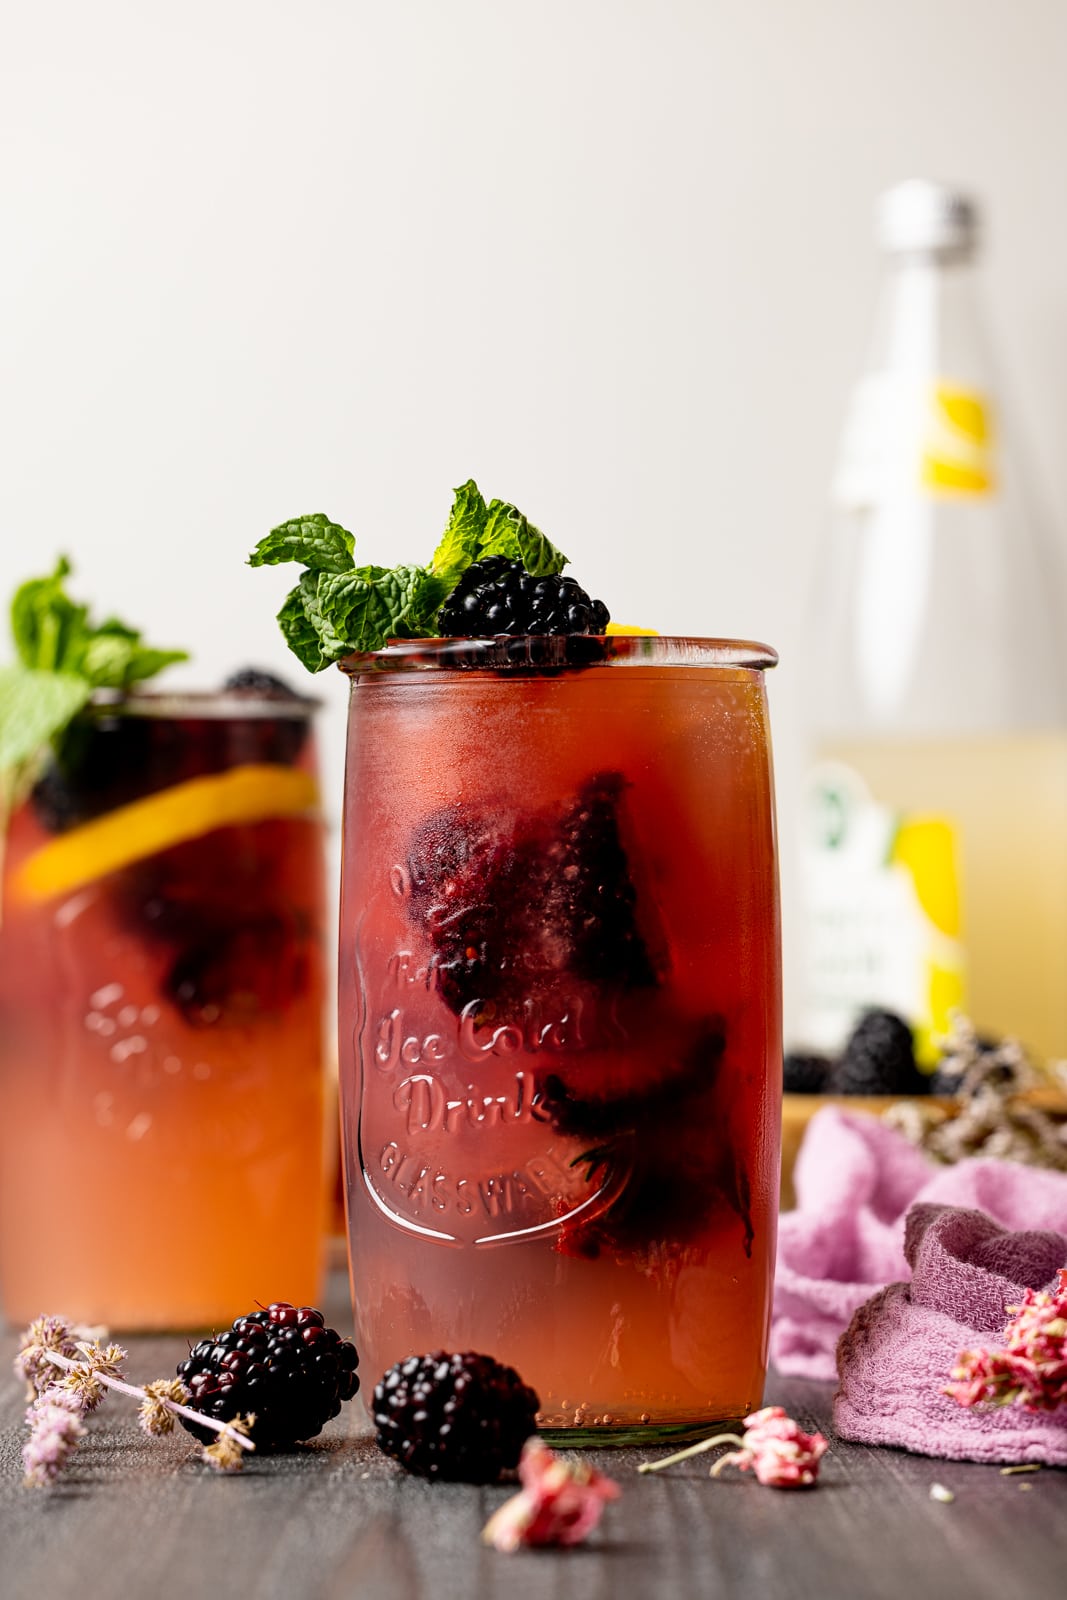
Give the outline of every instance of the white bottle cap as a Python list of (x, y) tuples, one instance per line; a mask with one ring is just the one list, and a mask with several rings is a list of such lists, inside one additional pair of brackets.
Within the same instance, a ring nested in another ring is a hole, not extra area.
[(958, 189), (929, 180), (912, 179), (897, 184), (880, 197), (876, 210), (876, 236), (882, 248), (892, 253), (916, 251), (945, 252), (966, 252), (972, 249), (977, 239), (978, 213), (974, 200)]

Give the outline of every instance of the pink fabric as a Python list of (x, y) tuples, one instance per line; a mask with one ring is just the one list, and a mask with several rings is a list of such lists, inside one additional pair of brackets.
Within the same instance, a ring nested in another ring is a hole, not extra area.
[[(1038, 1290), (1054, 1287), (1057, 1272), (1067, 1261), (1067, 1180), (1061, 1174), (1064, 1232), (1048, 1230), (1010, 1231), (979, 1210), (929, 1203), (917, 1204), (908, 1212), (904, 1250), (912, 1281), (893, 1283), (876, 1294), (858, 1310), (840, 1341), (837, 1354), (840, 1387), (834, 1401), (833, 1426), (842, 1437), (878, 1445), (894, 1445), (922, 1454), (989, 1462), (1067, 1465), (1067, 1408), (1035, 1413), (1016, 1405), (965, 1409), (942, 1392), (961, 1349), (1000, 1344), (1010, 1306), (1018, 1304), (1026, 1287)], [(1018, 1189), (1034, 1176), (1052, 1177), (1006, 1163), (996, 1187), (1018, 1199)]]
[(869, 1116), (829, 1106), (818, 1112), (809, 1125), (794, 1172), (798, 1209), (781, 1217), (771, 1345), (771, 1360), (782, 1372), (824, 1379), (836, 1377), (836, 1343), (858, 1309), (887, 1285), (908, 1279), (912, 1273), (904, 1252), (904, 1217), (914, 1202), (967, 1207), (984, 1213), (1007, 1228), (1051, 1229), (1067, 1235), (1067, 1176), (990, 1159), (971, 1159), (949, 1167), (934, 1165), (901, 1135)]

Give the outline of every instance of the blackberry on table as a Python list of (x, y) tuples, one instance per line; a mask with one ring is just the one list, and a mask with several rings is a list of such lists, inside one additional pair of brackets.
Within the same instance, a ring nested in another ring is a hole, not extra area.
[[(279, 1302), (236, 1319), (228, 1331), (200, 1341), (176, 1370), (190, 1394), (189, 1407), (222, 1422), (240, 1415), (255, 1414), (250, 1436), (260, 1450), (281, 1449), (316, 1436), (327, 1421), (338, 1414), (342, 1403), (352, 1399), (359, 1387), (356, 1346), (325, 1325), (323, 1314), (314, 1308)], [(213, 1441), (215, 1433), (182, 1417), (183, 1426), (204, 1442)]]
[(783, 1059), (783, 1089), (786, 1093), (809, 1094), (823, 1093), (827, 1090), (834, 1065), (831, 1059), (821, 1054), (798, 1052), (788, 1052)]
[(539, 1398), (514, 1369), (476, 1352), (447, 1353), (441, 1351), (407, 1358), (393, 1366), (375, 1387), (371, 1407), (379, 1447), (414, 1473), (439, 1480), (484, 1483), (494, 1483), (504, 1471), (516, 1467), (524, 1442), (535, 1432)]
[(831, 1073), (828, 1089), (839, 1094), (874, 1096), (897, 1095), (923, 1095), (929, 1092), (929, 1080), (919, 1069), (915, 1060), (912, 1030), (900, 1016), (888, 1010), (873, 1009), (867, 1011), (858, 1021)]
[(536, 576), (527, 572), (521, 562), (497, 555), (472, 563), (438, 613), (437, 626), (442, 637), (490, 637), (502, 634), (517, 635), (603, 634), (611, 615), (603, 602), (592, 598), (574, 579), (560, 575)]

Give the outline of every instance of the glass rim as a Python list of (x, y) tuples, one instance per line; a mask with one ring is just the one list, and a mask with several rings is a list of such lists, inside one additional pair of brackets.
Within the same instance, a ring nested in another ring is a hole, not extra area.
[(135, 688), (129, 691), (113, 690), (96, 690), (81, 714), (117, 715), (179, 720), (197, 719), (228, 720), (308, 720), (321, 707), (322, 701), (316, 697), (300, 695), (273, 696), (256, 690), (198, 690), (170, 689), (142, 690)]
[(338, 661), (339, 669), (350, 676), (409, 671), (532, 670), (645, 667), (766, 670), (774, 667), (780, 658), (773, 648), (757, 641), (686, 636), (619, 635), (498, 635), (486, 638), (451, 637), (391, 641), (380, 650), (355, 652)]

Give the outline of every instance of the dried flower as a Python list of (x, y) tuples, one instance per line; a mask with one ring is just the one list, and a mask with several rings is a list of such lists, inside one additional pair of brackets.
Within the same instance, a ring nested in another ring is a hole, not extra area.
[(179, 1378), (150, 1381), (143, 1386), (145, 1397), (139, 1409), (140, 1426), (144, 1432), (157, 1436), (172, 1432), (175, 1424), (176, 1412), (173, 1406), (185, 1404), (190, 1398), (190, 1392)]
[(56, 1380), (56, 1367), (48, 1358), (48, 1352), (54, 1352), (69, 1358), (76, 1357), (79, 1342), (92, 1339), (103, 1331), (72, 1323), (56, 1316), (42, 1316), (32, 1322), (23, 1337), (23, 1341), (14, 1361), (15, 1374), (27, 1382), (27, 1398), (32, 1399), (34, 1395), (53, 1385)]
[(102, 1399), (109, 1380), (121, 1380), (119, 1364), (127, 1358), (128, 1352), (120, 1346), (111, 1344), (104, 1348), (94, 1341), (78, 1341), (75, 1346), (76, 1358), (68, 1361), (64, 1377), (52, 1382), (80, 1398), (82, 1412), (91, 1413)]
[(1046, 1109), (1028, 1097), (1028, 1091), (1045, 1081), (1030, 1062), (1020, 1042), (1007, 1038), (994, 1043), (982, 1038), (967, 1018), (955, 1011), (948, 1035), (935, 1039), (941, 1053), (937, 1075), (945, 1082), (955, 1084), (955, 1103), (951, 1111), (930, 1100), (900, 1101), (885, 1113), (884, 1120), (936, 1160), (951, 1164), (970, 1156), (983, 1156), (1067, 1171), (1067, 1119), (1054, 1109)]
[(752, 1470), (762, 1485), (783, 1488), (807, 1487), (816, 1483), (821, 1460), (828, 1448), (828, 1442), (821, 1433), (808, 1434), (778, 1406), (770, 1406), (751, 1414), (743, 1420), (744, 1437), (733, 1434), (722, 1434), (701, 1441), (658, 1462), (641, 1464), (639, 1472), (655, 1471), (724, 1444), (736, 1444), (739, 1448), (718, 1458), (710, 1469), (710, 1476), (717, 1476), (724, 1467), (732, 1465), (744, 1471)]
[(26, 1414), (26, 1421), (30, 1428), (30, 1436), (22, 1451), (26, 1484), (43, 1487), (54, 1482), (69, 1455), (86, 1432), (81, 1416), (81, 1409), (78, 1397), (69, 1391), (54, 1387), (39, 1392)]
[(214, 1443), (203, 1447), (201, 1454), (204, 1461), (220, 1472), (236, 1472), (242, 1468), (244, 1449), (239, 1441), (241, 1437), (247, 1438), (255, 1421), (255, 1414), (236, 1416), (230, 1421), (226, 1432), (221, 1432)]
[(35, 1319), (26, 1332), (14, 1363), (16, 1372), (27, 1381), (33, 1403), (25, 1416), (32, 1433), (23, 1451), (29, 1484), (52, 1484), (72, 1449), (85, 1432), (81, 1418), (97, 1407), (106, 1389), (117, 1390), (140, 1402), (140, 1424), (145, 1431), (159, 1435), (173, 1429), (173, 1415), (181, 1415), (219, 1434), (218, 1442), (202, 1452), (212, 1465), (228, 1471), (236, 1469), (244, 1452), (254, 1450), (255, 1444), (247, 1435), (254, 1418), (220, 1422), (185, 1406), (189, 1394), (179, 1379), (160, 1380), (143, 1388), (127, 1383), (121, 1374), (120, 1365), (128, 1353), (118, 1344), (101, 1345), (92, 1335), (102, 1336), (103, 1330), (81, 1328), (52, 1316)]
[(1067, 1268), (1058, 1272), (1058, 1287), (1051, 1291), (1025, 1290), (1022, 1304), (1006, 1307), (1012, 1318), (1005, 1327), (1003, 1346), (961, 1351), (945, 1392), (963, 1406), (1016, 1404), (1031, 1412), (1051, 1411), (1067, 1403)]
[(572, 1464), (557, 1455), (535, 1436), (524, 1444), (518, 1468), (522, 1489), (495, 1512), (483, 1529), (482, 1541), (500, 1551), (510, 1553), (522, 1546), (569, 1546), (581, 1543), (598, 1523), (605, 1503), (620, 1496), (619, 1486), (582, 1459)]

